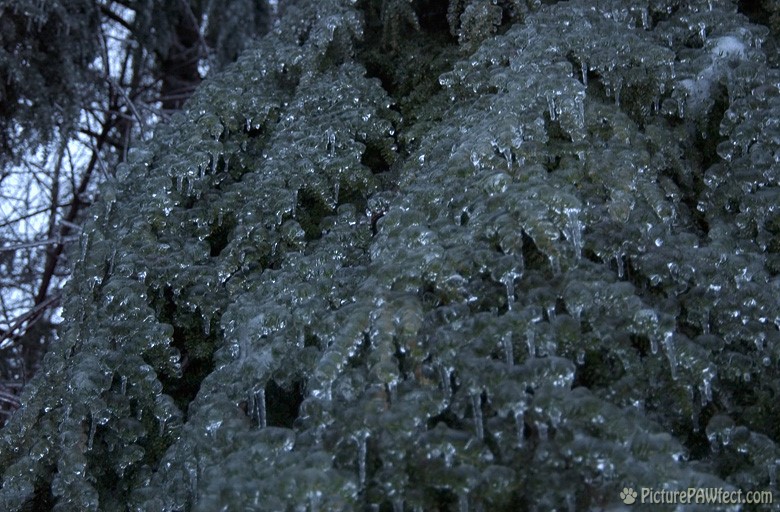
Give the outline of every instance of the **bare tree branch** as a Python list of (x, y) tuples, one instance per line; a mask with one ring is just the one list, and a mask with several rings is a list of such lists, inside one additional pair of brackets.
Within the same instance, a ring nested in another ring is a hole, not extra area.
[(0, 391), (0, 402), (4, 402), (4, 403), (8, 404), (15, 409), (20, 407), (21, 403), (17, 396), (14, 395), (1, 390)]
[(132, 32), (133, 28), (131, 24), (119, 15), (111, 10), (108, 6), (104, 5), (100, 5), (101, 14), (120, 25), (128, 31)]
[[(114, 124), (108, 119), (104, 126), (100, 137), (96, 142), (92, 156), (82, 176), (80, 184), (73, 194), (73, 200), (67, 213), (63, 219), (70, 224), (74, 222), (83, 204), (81, 197), (87, 189), (90, 183), (94, 169), (100, 158), (99, 153), (103, 146), (107, 136)], [(53, 250), (48, 252), (39, 290), (35, 298), (35, 304), (38, 305), (45, 302), (52, 277), (54, 273), (58, 260), (64, 249), (64, 243), (58, 243)], [(70, 234), (70, 229), (66, 223), (61, 226), (59, 236), (64, 239)]]
[(40, 318), (43, 313), (49, 308), (59, 303), (60, 297), (60, 293), (47, 298), (42, 302), (36, 305), (28, 311), (14, 319), (8, 330), (0, 329), (0, 348), (5, 348), (20, 338), (16, 333), (23, 325), (27, 330), (36, 321)]

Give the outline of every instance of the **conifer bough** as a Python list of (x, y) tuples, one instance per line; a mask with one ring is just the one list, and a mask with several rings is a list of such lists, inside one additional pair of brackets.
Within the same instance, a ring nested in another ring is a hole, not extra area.
[(24, 405), (2, 431), (0, 509), (81, 511), (350, 510), (591, 510), (621, 505), (625, 488), (722, 487), (727, 490), (776, 492), (778, 452), (780, 215), (777, 195), (780, 146), (780, 77), (761, 47), (777, 35), (739, 13), (731, 2), (622, 1), (530, 2), (300, 1), (288, 6), (280, 25), (222, 73), (202, 85), (185, 110), (131, 155), (86, 226), (63, 313), (70, 325), (24, 396)]

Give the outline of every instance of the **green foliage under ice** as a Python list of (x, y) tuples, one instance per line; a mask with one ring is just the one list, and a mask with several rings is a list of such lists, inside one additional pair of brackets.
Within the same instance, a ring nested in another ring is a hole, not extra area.
[(327, 510), (426, 511), (594, 510), (621, 505), (619, 489), (713, 487), (777, 492), (780, 376), (780, 76), (761, 46), (775, 43), (776, 31), (749, 22), (731, 2), (658, 0), (511, 1), (303, 0), (287, 5), (281, 23), (222, 73), (203, 84), (186, 109), (132, 154), (117, 180), (106, 185), (82, 239), (64, 313), (69, 325), (0, 438), (0, 510), (303, 511)]

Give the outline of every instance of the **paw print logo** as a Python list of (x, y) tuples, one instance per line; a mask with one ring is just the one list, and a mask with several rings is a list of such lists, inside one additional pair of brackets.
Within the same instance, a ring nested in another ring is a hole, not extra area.
[(632, 488), (628, 487), (628, 488), (624, 487), (622, 491), (621, 491), (619, 495), (624, 504), (629, 505), (634, 504), (638, 495), (636, 491)]

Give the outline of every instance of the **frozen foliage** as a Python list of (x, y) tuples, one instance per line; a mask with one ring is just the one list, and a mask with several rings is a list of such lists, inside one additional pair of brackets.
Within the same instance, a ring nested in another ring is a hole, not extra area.
[[(276, 30), (193, 96), (186, 113), (159, 129), (153, 142), (136, 151), (118, 181), (108, 186), (82, 241), (82, 257), (72, 280), (66, 313), (73, 325), (46, 360), (46, 372), (30, 385), (24, 406), (2, 432), (2, 510), (318, 510), (586, 510), (617, 505), (623, 486), (777, 490), (780, 333), (780, 214), (777, 190), (780, 147), (780, 76), (766, 62), (761, 45), (768, 32), (750, 24), (728, 2), (588, 1), (548, 5), (454, 1), (431, 23), (407, 0), (296, 2)], [(366, 47), (377, 43), (412, 53), (397, 31), (412, 26), (431, 44), (408, 58), (394, 76), (372, 79), (366, 69), (383, 70)], [(437, 65), (444, 68), (435, 86), (389, 83)], [(391, 88), (415, 99), (393, 98)]]
[(77, 116), (81, 103), (90, 93), (83, 84), (91, 79), (89, 66), (98, 48), (97, 32), (99, 21), (97, 3), (87, 0), (52, 1), (32, 0), (0, 0), (0, 163), (5, 164), (8, 157), (16, 158), (40, 142), (48, 140), (57, 125), (71, 122)]

